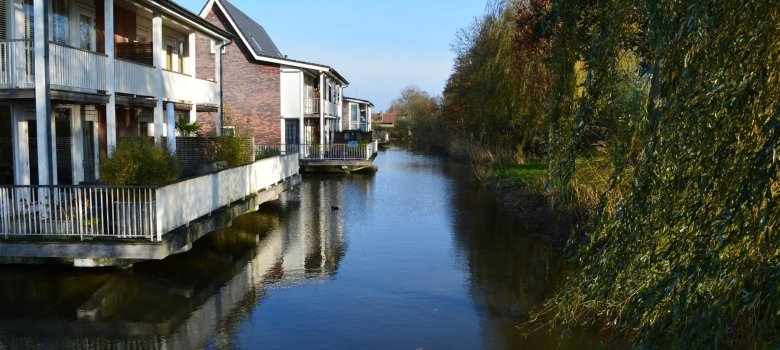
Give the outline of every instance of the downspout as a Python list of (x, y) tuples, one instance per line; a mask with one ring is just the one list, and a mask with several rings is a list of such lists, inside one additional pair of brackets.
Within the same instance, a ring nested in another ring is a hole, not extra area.
[(216, 54), (220, 55), (220, 59), (219, 61), (220, 65), (219, 90), (219, 111), (217, 119), (217, 126), (216, 135), (221, 137), (223, 125), (224, 107), (223, 79), (224, 73), (223, 66), (224, 68), (224, 58), (222, 54), (226, 47), (230, 45), (234, 41), (230, 40), (226, 42), (224, 40), (219, 48), (218, 52)]

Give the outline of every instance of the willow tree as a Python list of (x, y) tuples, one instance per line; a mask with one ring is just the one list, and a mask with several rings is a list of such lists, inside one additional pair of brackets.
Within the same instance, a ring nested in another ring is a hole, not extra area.
[[(457, 56), (452, 74), (445, 89), (444, 96), (445, 117), (456, 130), (497, 153), (508, 155), (505, 160), (523, 159), (538, 156), (546, 110), (547, 75), (542, 60), (543, 53), (535, 55), (530, 50), (518, 55), (517, 19), (518, 15), (517, 1), (492, 1), (488, 7), (487, 13), (461, 32), (453, 48)], [(529, 6), (524, 14), (532, 14), (534, 8)]]
[[(571, 91), (571, 61), (565, 53), (556, 54), (552, 121), (556, 154), (551, 155), (564, 183), (568, 172), (572, 171), (571, 150), (596, 115), (615, 119), (627, 134), (613, 134), (610, 140), (634, 140), (613, 150), (611, 159), (615, 169), (612, 188), (604, 194), (601, 211), (591, 227), (586, 244), (575, 254), (577, 267), (557, 296), (550, 300), (542, 314), (551, 314), (556, 323), (574, 327), (590, 325), (627, 333), (639, 348), (772, 348), (780, 346), (780, 211), (777, 207), (780, 186), (776, 153), (780, 139), (780, 7), (773, 1), (653, 0), (649, 1), (608, 0), (594, 3), (583, 13), (561, 1), (554, 4), (559, 14), (558, 42), (564, 43), (571, 30), (587, 30), (588, 46), (579, 48), (589, 75), (584, 84), (585, 93), (575, 113), (569, 106)], [(622, 75), (619, 58), (629, 54), (638, 59), (638, 76), (647, 83), (644, 111), (636, 114), (617, 108)]]

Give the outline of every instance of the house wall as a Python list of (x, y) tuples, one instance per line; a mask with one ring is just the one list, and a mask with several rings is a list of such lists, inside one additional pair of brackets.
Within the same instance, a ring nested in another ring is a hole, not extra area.
[[(281, 144), (281, 99), (280, 95), (281, 83), (280, 65), (276, 65), (256, 62), (250, 52), (238, 38), (227, 49), (223, 56), (223, 96), (225, 124), (231, 124), (237, 127), (239, 133), (254, 137), (257, 144)], [(214, 57), (211, 53), (210, 41), (199, 37), (196, 46), (198, 52), (197, 75), (204, 78), (214, 77)], [(239, 38), (218, 6), (214, 6), (205, 19)], [(198, 113), (198, 121), (204, 125), (204, 131), (209, 135), (214, 135), (215, 115)]]

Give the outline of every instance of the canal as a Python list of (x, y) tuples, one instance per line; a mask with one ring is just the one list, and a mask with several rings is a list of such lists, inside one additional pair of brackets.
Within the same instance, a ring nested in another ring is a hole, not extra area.
[(561, 279), (560, 251), (538, 237), (548, 228), (530, 227), (503, 210), (473, 181), (468, 167), (397, 147), (377, 156), (378, 173), (369, 175), (307, 175), (300, 186), (256, 212), (238, 218), (230, 229), (215, 232), (196, 243), (192, 251), (157, 262), (141, 263), (125, 270), (18, 266), (0, 266), (0, 349), (72, 348), (77, 349), (256, 349), (487, 349), (596, 348), (598, 340), (582, 334), (561, 339), (557, 334), (535, 333), (526, 338), (518, 328), (530, 311), (554, 291)]

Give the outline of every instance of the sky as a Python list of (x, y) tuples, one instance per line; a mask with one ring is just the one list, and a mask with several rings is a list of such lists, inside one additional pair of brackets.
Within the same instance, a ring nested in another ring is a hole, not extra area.
[[(415, 85), (435, 96), (440, 95), (451, 72), (454, 60), (451, 46), (459, 29), (466, 27), (484, 12), (486, 0), (244, 0), (228, 0), (234, 5), (254, 19), (264, 27), (282, 53), (293, 59), (318, 63), (333, 67), (351, 83), (345, 90), (345, 96), (367, 99), (374, 102), (374, 112), (385, 111), (404, 87)], [(189, 10), (199, 13), (207, 0), (174, 0)]]

